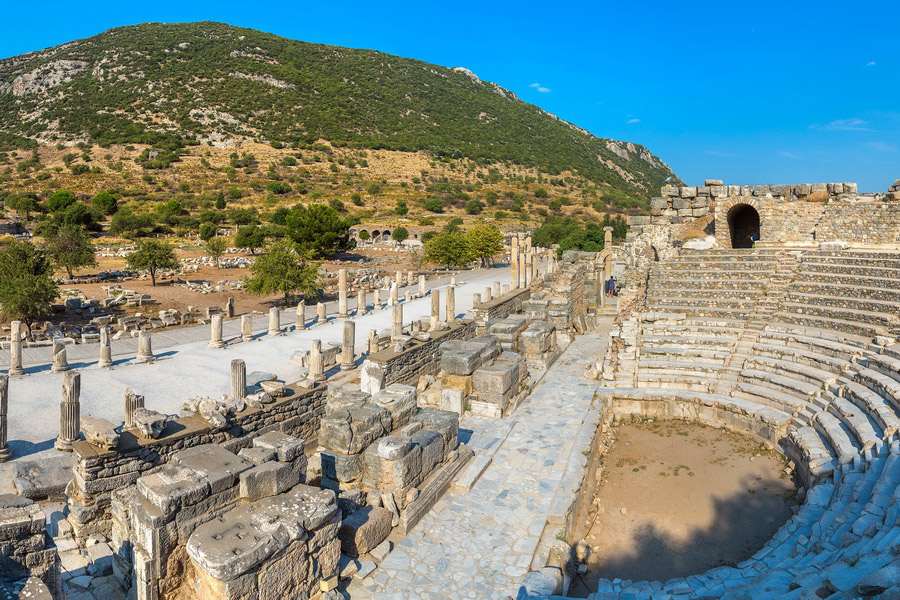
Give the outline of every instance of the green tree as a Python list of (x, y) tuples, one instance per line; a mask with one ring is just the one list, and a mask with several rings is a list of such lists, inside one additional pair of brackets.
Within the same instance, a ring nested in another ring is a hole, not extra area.
[(468, 214), (475, 215), (481, 213), (483, 208), (483, 204), (479, 200), (475, 199), (471, 199), (466, 203), (465, 207)]
[(72, 192), (65, 190), (57, 190), (50, 195), (48, 199), (48, 206), (50, 211), (54, 213), (63, 211), (73, 204), (74, 204), (76, 200), (74, 195)]
[(248, 248), (253, 255), (257, 249), (264, 247), (265, 243), (265, 231), (260, 227), (256, 225), (250, 225), (239, 228), (235, 237), (235, 246), (239, 248)]
[(215, 225), (211, 223), (202, 223), (199, 228), (199, 236), (202, 241), (206, 242), (213, 238), (216, 235), (217, 229)]
[(352, 203), (357, 206), (363, 206), (364, 202), (363, 202), (361, 194), (357, 193), (352, 193), (351, 199)]
[(362, 230), (358, 235), (359, 239), (360, 239), (364, 241), (369, 240), (371, 236), (367, 230)]
[(534, 193), (535, 197), (540, 198), (545, 198), (549, 195), (546, 189), (542, 187), (540, 187), (536, 189)]
[(401, 226), (394, 229), (392, 233), (392, 238), (398, 242), (402, 242), (409, 238), (409, 233), (406, 228)]
[(69, 278), (73, 278), (73, 270), (97, 265), (94, 248), (87, 233), (83, 228), (76, 225), (64, 225), (53, 232), (47, 240), (46, 250), (53, 262), (60, 267), (65, 269)]
[(436, 198), (432, 198), (425, 201), (424, 206), (425, 210), (436, 213), (442, 213), (444, 209), (443, 203), (440, 199)]
[(156, 274), (161, 269), (179, 269), (180, 264), (172, 247), (156, 240), (139, 240), (136, 244), (135, 250), (125, 256), (129, 269), (138, 270), (145, 270), (149, 272), (152, 286), (156, 286)]
[(91, 208), (82, 202), (77, 202), (67, 207), (64, 212), (56, 213), (57, 222), (59, 222), (63, 225), (69, 225), (80, 226), (93, 231), (99, 231), (101, 228), (97, 220), (97, 216)]
[(224, 253), (226, 246), (225, 240), (220, 237), (213, 237), (206, 242), (205, 250), (206, 254), (213, 258), (216, 268), (219, 268), (219, 260)]
[(215, 204), (215, 208), (219, 210), (222, 210), (226, 208), (226, 201), (223, 195), (221, 193), (216, 200)]
[(355, 241), (351, 237), (349, 232), (350, 226), (348, 222), (340, 217), (336, 211), (328, 205), (320, 204), (313, 204), (306, 207), (299, 206), (293, 209), (286, 218), (287, 234), (297, 245), (302, 254), (306, 250), (312, 251), (314, 258), (323, 258), (328, 257), (338, 252), (349, 250), (355, 247)]
[(12, 241), (0, 253), (0, 304), (7, 316), (24, 322), (29, 331), (33, 322), (49, 315), (51, 302), (58, 296), (59, 291), (52, 277), (53, 267), (45, 251), (26, 241)]
[(9, 198), (6, 202), (7, 206), (18, 213), (23, 214), (28, 220), (30, 217), (30, 213), (39, 211), (39, 205), (36, 197), (31, 194), (20, 194)]
[(402, 199), (398, 199), (396, 202), (395, 209), (396, 214), (402, 216), (406, 215), (409, 211), (406, 201)]
[(266, 189), (273, 194), (279, 195), (288, 194), (291, 190), (291, 186), (285, 182), (279, 181), (271, 181), (266, 185)]
[(425, 245), (425, 254), (430, 262), (446, 266), (448, 268), (455, 267), (459, 268), (467, 266), (473, 259), (468, 240), (464, 234), (458, 231), (444, 231), (430, 238)]
[(267, 295), (275, 293), (283, 293), (286, 304), (292, 294), (298, 291), (302, 292), (305, 298), (312, 298), (318, 295), (317, 279), (320, 262), (315, 261), (312, 250), (302, 250), (288, 240), (282, 240), (272, 245), (267, 253), (259, 257), (250, 267), (252, 276), (247, 282), (246, 288), (250, 293), (258, 295)]
[(92, 200), (92, 205), (103, 214), (110, 215), (114, 214), (118, 210), (117, 201), (117, 197), (112, 193), (108, 191), (100, 191)]
[(481, 261), (482, 266), (491, 266), (493, 263), (492, 258), (497, 254), (503, 251), (504, 247), (504, 235), (496, 225), (486, 223), (482, 223), (474, 226), (467, 231), (466, 235), (472, 255)]

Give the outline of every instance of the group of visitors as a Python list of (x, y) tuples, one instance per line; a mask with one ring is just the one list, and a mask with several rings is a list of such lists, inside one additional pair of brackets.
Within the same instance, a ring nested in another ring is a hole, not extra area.
[(615, 278), (611, 275), (609, 279), (605, 285), (605, 291), (606, 295), (611, 296), (617, 296), (617, 286)]

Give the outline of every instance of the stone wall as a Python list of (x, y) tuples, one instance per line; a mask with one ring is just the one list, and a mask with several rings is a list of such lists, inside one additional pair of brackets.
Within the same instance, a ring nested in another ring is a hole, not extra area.
[(0, 598), (32, 598), (59, 597), (62, 593), (57, 548), (51, 544), (46, 532), (46, 517), (40, 506), (31, 500), (10, 494), (0, 494)]
[(449, 330), (431, 332), (431, 339), (427, 341), (412, 340), (410, 347), (398, 352), (391, 349), (382, 350), (367, 357), (367, 361), (379, 365), (383, 374), (383, 387), (394, 383), (416, 386), (420, 375), (436, 375), (440, 369), (440, 354), (437, 349), (442, 343), (451, 340), (462, 340), (474, 337), (476, 330), (476, 325), (474, 321), (463, 319), (449, 324)]
[(512, 314), (521, 312), (523, 302), (527, 301), (531, 295), (531, 291), (528, 287), (523, 289), (512, 289), (509, 292), (491, 300), (474, 306), (472, 310), (474, 319), (480, 326), (484, 326), (491, 321), (502, 319)]
[(325, 402), (325, 386), (318, 386), (312, 389), (297, 388), (262, 408), (248, 407), (233, 416), (224, 428), (215, 428), (198, 414), (167, 421), (163, 431), (157, 439), (142, 436), (135, 428), (122, 431), (116, 450), (104, 450), (84, 441), (74, 443), (74, 482), (69, 491), (70, 519), (81, 536), (95, 531), (108, 532), (109, 522), (106, 513), (111, 492), (134, 483), (144, 472), (167, 462), (175, 452), (203, 444), (223, 444), (235, 449), (250, 444), (253, 438), (266, 432), (276, 430), (305, 439), (313, 439), (317, 437)]

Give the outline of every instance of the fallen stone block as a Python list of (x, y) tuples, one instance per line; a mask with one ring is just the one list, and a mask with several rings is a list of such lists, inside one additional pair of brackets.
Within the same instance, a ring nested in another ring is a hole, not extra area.
[(299, 473), (284, 464), (275, 462), (268, 462), (256, 466), (240, 474), (239, 487), (240, 497), (253, 501), (282, 493), (299, 483)]
[(338, 535), (341, 542), (341, 551), (350, 557), (358, 557), (369, 552), (384, 541), (391, 532), (392, 514), (387, 508), (366, 506), (352, 513), (343, 519)]

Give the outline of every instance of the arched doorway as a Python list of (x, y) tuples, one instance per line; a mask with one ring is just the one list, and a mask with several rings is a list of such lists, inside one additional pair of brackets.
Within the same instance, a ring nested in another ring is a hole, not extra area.
[(752, 248), (754, 244), (754, 239), (759, 239), (760, 231), (760, 219), (759, 214), (753, 206), (746, 204), (737, 204), (729, 209), (727, 216), (732, 248)]

